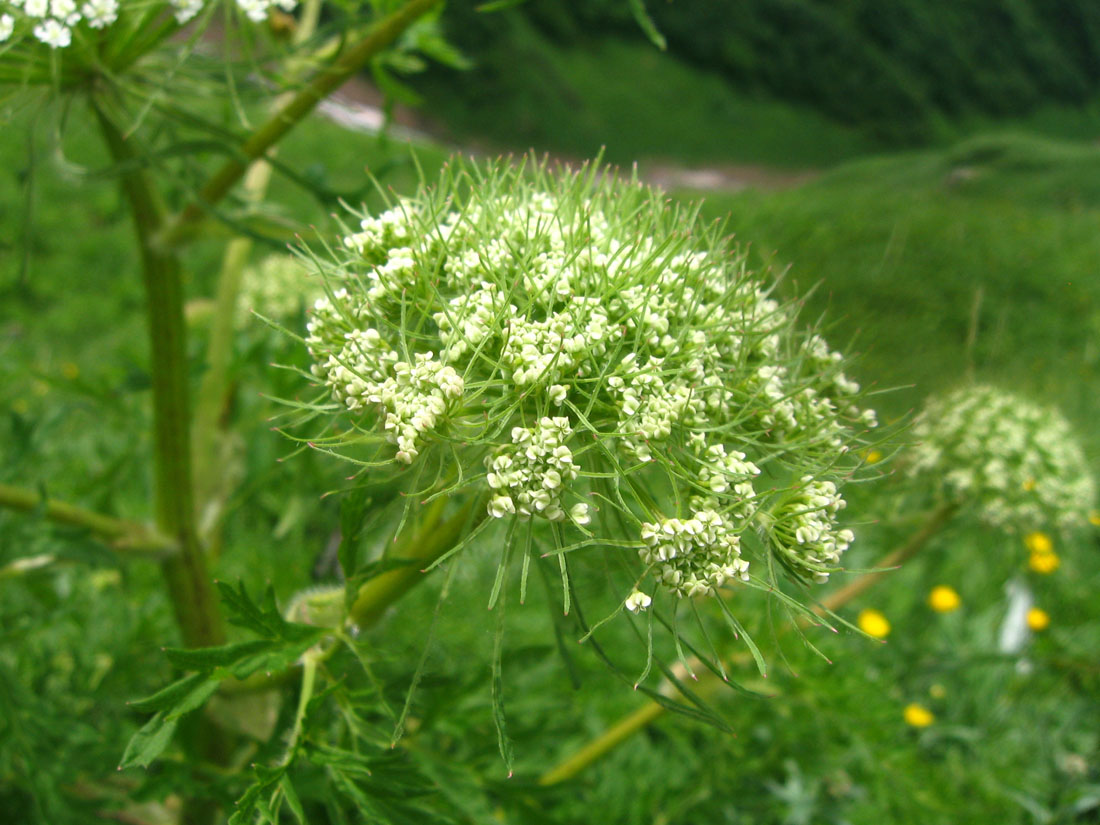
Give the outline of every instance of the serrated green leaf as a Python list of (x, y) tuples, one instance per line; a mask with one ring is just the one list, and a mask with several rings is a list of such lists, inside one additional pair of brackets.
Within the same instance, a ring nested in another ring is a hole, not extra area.
[(318, 631), (315, 627), (286, 621), (278, 609), (273, 589), (270, 585), (265, 590), (262, 605), (257, 605), (251, 598), (245, 589), (243, 583), (238, 582), (236, 589), (223, 582), (218, 582), (218, 587), (229, 614), (230, 623), (249, 630), (266, 639), (280, 639), (295, 642), (315, 637)]
[(161, 713), (157, 713), (140, 729), (132, 736), (126, 748), (119, 766), (120, 769), (135, 767), (145, 768), (161, 754), (170, 742), (177, 725), (177, 719), (168, 719)]
[(245, 659), (270, 650), (275, 642), (266, 640), (254, 640), (213, 647), (193, 649), (166, 648), (164, 652), (172, 664), (184, 670), (203, 671), (221, 667), (228, 667)]

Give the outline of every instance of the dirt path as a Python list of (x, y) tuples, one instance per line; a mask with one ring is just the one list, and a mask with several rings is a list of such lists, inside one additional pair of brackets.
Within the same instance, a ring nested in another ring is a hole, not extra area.
[[(735, 192), (750, 188), (772, 191), (796, 187), (816, 177), (818, 173), (813, 171), (795, 171), (759, 165), (723, 165), (704, 167), (686, 167), (670, 162), (648, 161), (639, 163), (639, 173), (644, 180), (667, 190), (685, 189), (689, 190)], [(345, 128), (369, 134), (378, 134), (385, 122), (381, 94), (367, 82), (355, 77), (318, 107), (321, 114)], [(473, 155), (486, 154), (488, 150), (465, 146), (456, 146), (442, 136), (443, 130), (432, 124), (414, 109), (399, 106), (394, 109), (393, 122), (389, 128), (390, 134), (400, 139), (433, 141), (455, 151)]]

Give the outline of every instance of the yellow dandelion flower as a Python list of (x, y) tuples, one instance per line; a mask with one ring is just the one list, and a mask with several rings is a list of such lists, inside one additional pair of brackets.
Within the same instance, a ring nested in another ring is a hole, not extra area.
[(935, 718), (931, 711), (918, 704), (914, 703), (908, 705), (904, 710), (904, 719), (907, 724), (916, 728), (922, 728), (930, 726), (935, 720)]
[(891, 628), (890, 622), (886, 618), (880, 611), (873, 609), (865, 609), (859, 613), (857, 620), (857, 624), (862, 631), (868, 635), (877, 638), (884, 638), (889, 635)]
[(1033, 492), (1036, 488), (1036, 483), (1034, 479), (1028, 477), (1023, 483), (1022, 487), (1025, 492)]
[(942, 684), (937, 683), (930, 686), (929, 691), (930, 696), (935, 699), (942, 699), (946, 694), (946, 690)]
[(1053, 552), (1053, 543), (1049, 535), (1040, 531), (1035, 531), (1028, 534), (1024, 537), (1025, 544), (1028, 550), (1033, 553), (1049, 553)]
[(1043, 575), (1047, 575), (1057, 570), (1060, 565), (1060, 560), (1057, 554), (1050, 552), (1034, 552), (1030, 554), (1029, 563), (1029, 568), (1033, 571)]
[(961, 599), (958, 593), (951, 586), (940, 585), (933, 588), (930, 593), (928, 599), (928, 603), (931, 608), (938, 612), (945, 613), (953, 611), (959, 608), (961, 604)]
[(1100, 527), (1100, 511), (1094, 511), (1089, 512), (1088, 520), (1091, 525)]
[(883, 456), (882, 452), (876, 449), (872, 449), (866, 453), (865, 460), (867, 464), (873, 464), (882, 460)]
[(1051, 620), (1049, 614), (1041, 608), (1033, 607), (1027, 612), (1027, 623), (1031, 631), (1040, 632), (1046, 629), (1049, 625)]

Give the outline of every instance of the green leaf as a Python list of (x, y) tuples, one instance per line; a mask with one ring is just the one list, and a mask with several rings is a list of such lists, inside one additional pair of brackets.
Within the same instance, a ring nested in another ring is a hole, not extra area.
[(643, 0), (627, 0), (630, 10), (636, 22), (652, 43), (658, 48), (663, 51), (667, 49), (667, 41), (657, 28), (645, 7)]
[(303, 807), (295, 789), (288, 776), (284, 774), (280, 782), (280, 788), (286, 800), (287, 805), (300, 825), (308, 825), (309, 821), (306, 817)]
[(294, 642), (316, 637), (318, 629), (312, 626), (288, 622), (282, 617), (275, 600), (273, 588), (269, 585), (265, 592), (262, 606), (255, 604), (240, 581), (235, 589), (227, 584), (218, 581), (218, 587), (229, 614), (229, 619), (231, 623), (249, 630), (266, 639), (281, 639)]
[(228, 667), (257, 654), (269, 651), (275, 643), (266, 639), (234, 643), (221, 646), (195, 649), (166, 648), (164, 652), (172, 664), (183, 670), (205, 671), (221, 667)]
[(140, 729), (132, 736), (124, 752), (119, 768), (124, 769), (132, 767), (148, 767), (164, 750), (171, 740), (177, 725), (177, 719), (167, 719), (163, 713), (157, 713)]
[(187, 695), (206, 681), (208, 677), (206, 673), (195, 673), (182, 678), (172, 683), (151, 696), (130, 702), (129, 705), (132, 709), (145, 712), (168, 710), (180, 703)]

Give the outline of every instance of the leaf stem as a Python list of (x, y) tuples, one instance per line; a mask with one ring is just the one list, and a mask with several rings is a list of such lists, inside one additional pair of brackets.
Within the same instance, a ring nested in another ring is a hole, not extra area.
[(40, 509), (45, 518), (63, 524), (85, 528), (114, 549), (141, 556), (156, 558), (166, 556), (178, 551), (179, 545), (177, 541), (148, 525), (115, 518), (98, 513), (70, 504), (52, 499), (39, 492), (0, 483), (0, 507), (23, 511), (34, 511)]

